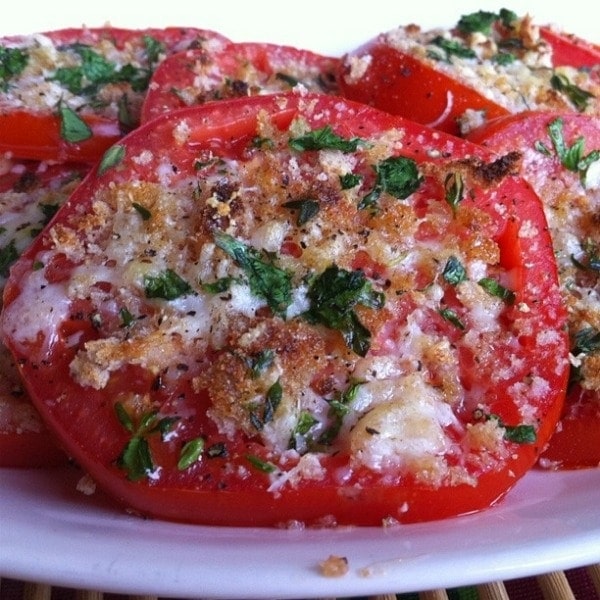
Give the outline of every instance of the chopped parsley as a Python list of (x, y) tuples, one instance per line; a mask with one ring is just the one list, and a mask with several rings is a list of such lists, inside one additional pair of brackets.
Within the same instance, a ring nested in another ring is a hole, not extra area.
[(298, 211), (296, 223), (298, 227), (301, 227), (318, 214), (320, 207), (318, 200), (308, 199), (300, 199), (289, 201), (283, 204), (283, 207), (286, 208)]
[(476, 54), (472, 49), (465, 46), (462, 42), (445, 38), (441, 36), (437, 36), (431, 40), (430, 44), (439, 48), (444, 51), (444, 55), (441, 55), (435, 52), (429, 52), (429, 57), (435, 60), (442, 60), (446, 62), (450, 62), (451, 57), (464, 58), (476, 58)]
[(157, 275), (145, 275), (144, 280), (144, 285), (145, 293), (147, 298), (156, 298), (168, 300), (173, 300), (192, 292), (191, 286), (174, 271), (168, 268)]
[(416, 162), (412, 159), (400, 156), (394, 156), (385, 159), (373, 167), (376, 174), (376, 180), (373, 189), (360, 201), (359, 206), (360, 209), (376, 207), (381, 194), (385, 192), (398, 199), (405, 199), (413, 193), (420, 187), (422, 180)]
[(515, 292), (505, 287), (496, 280), (489, 277), (484, 277), (478, 281), (478, 284), (487, 292), (491, 295), (499, 298), (508, 304), (514, 304), (516, 297)]
[(178, 417), (159, 417), (158, 412), (154, 411), (145, 412), (137, 419), (133, 418), (122, 403), (118, 402), (114, 405), (115, 412), (120, 424), (132, 435), (117, 459), (117, 466), (125, 471), (129, 480), (137, 481), (149, 476), (156, 469), (148, 441), (149, 436), (159, 433), (163, 439), (177, 421)]
[(248, 279), (249, 285), (253, 294), (265, 300), (275, 315), (284, 316), (287, 308), (292, 302), (292, 293), (291, 274), (273, 264), (274, 260), (272, 255), (258, 250), (222, 232), (216, 231), (214, 235), (216, 245), (228, 254), (244, 272)]
[(60, 135), (62, 139), (70, 143), (76, 143), (84, 141), (92, 137), (93, 134), (91, 129), (84, 120), (79, 117), (76, 112), (61, 102), (59, 106), (60, 130)]
[(182, 471), (187, 469), (200, 460), (204, 451), (205, 441), (201, 436), (185, 443), (181, 450), (179, 459), (177, 464), (178, 470)]
[[(569, 146), (565, 141), (563, 133), (563, 118), (557, 117), (549, 123), (547, 130), (555, 152), (561, 163), (568, 170), (579, 174), (582, 184), (585, 188), (587, 171), (592, 164), (600, 159), (600, 149), (595, 149), (584, 156), (584, 151), (585, 139), (580, 136)], [(546, 155), (552, 155), (552, 151), (539, 141), (536, 144), (536, 149)]]
[(513, 11), (503, 8), (497, 13), (482, 10), (462, 16), (459, 20), (457, 26), (458, 31), (466, 34), (480, 32), (489, 35), (492, 33), (492, 27), (498, 20), (504, 27), (511, 27), (514, 22), (519, 18)]
[(514, 425), (506, 425), (499, 416), (495, 414), (486, 414), (480, 409), (476, 409), (474, 412), (474, 418), (479, 421), (483, 420), (487, 421), (492, 420), (496, 422), (498, 426), (504, 429), (503, 437), (508, 441), (519, 444), (532, 444), (536, 442), (537, 436), (534, 426), (522, 424)]
[(0, 249), (0, 275), (6, 279), (9, 275), (10, 266), (15, 262), (18, 257), (18, 253), (15, 242), (13, 238), (7, 245)]
[(449, 173), (446, 177), (444, 182), (445, 192), (445, 199), (452, 209), (453, 213), (456, 213), (457, 208), (464, 197), (464, 186), (461, 173)]
[(317, 150), (330, 149), (345, 152), (355, 152), (363, 141), (359, 138), (346, 139), (336, 134), (329, 124), (321, 128), (313, 130), (302, 136), (289, 139), (289, 146), (293, 149), (298, 151)]
[(461, 330), (465, 330), (465, 325), (460, 319), (457, 313), (453, 310), (449, 308), (439, 309), (439, 313), (444, 319), (452, 324), (456, 327)]
[(455, 286), (467, 279), (467, 273), (465, 268), (459, 260), (454, 256), (450, 256), (447, 261), (442, 273), (443, 278), (451, 285)]
[(331, 329), (337, 330), (341, 332), (347, 346), (360, 356), (365, 356), (370, 347), (371, 333), (360, 321), (354, 309), (359, 304), (370, 308), (379, 309), (384, 306), (384, 295), (380, 292), (373, 290), (371, 284), (360, 270), (348, 271), (333, 265), (314, 278), (310, 285), (307, 295), (310, 302), (310, 309), (302, 314), (309, 322), (322, 324)]
[(344, 190), (351, 189), (361, 183), (362, 179), (360, 175), (352, 173), (341, 175), (339, 177), (341, 188)]
[(124, 158), (126, 153), (125, 147), (119, 144), (115, 144), (108, 149), (104, 154), (98, 166), (98, 174), (102, 175), (108, 170), (120, 164)]
[(29, 58), (26, 52), (18, 48), (8, 48), (0, 45), (0, 91), (5, 92), (7, 91), (9, 86), (8, 84), (10, 79), (15, 76), (20, 74), (26, 66)]
[(268, 369), (271, 367), (275, 359), (275, 352), (271, 349), (265, 349), (256, 355), (248, 358), (247, 363), (251, 373), (252, 378), (257, 378)]
[(261, 431), (265, 425), (272, 421), (275, 413), (282, 399), (283, 391), (280, 381), (278, 380), (270, 386), (265, 395), (265, 399), (263, 404), (259, 406), (253, 406), (250, 411), (249, 417), (252, 424), (258, 431)]
[(355, 400), (359, 388), (362, 382), (358, 381), (353, 381), (345, 391), (336, 393), (332, 399), (328, 401), (329, 405), (328, 415), (331, 420), (331, 424), (323, 433), (318, 440), (320, 444), (327, 446), (331, 445), (336, 439), (343, 424), (344, 417), (350, 412), (350, 406)]
[(551, 78), (550, 83), (553, 88), (566, 96), (579, 112), (583, 112), (587, 107), (589, 100), (594, 97), (594, 95), (570, 82), (566, 75), (554, 73)]

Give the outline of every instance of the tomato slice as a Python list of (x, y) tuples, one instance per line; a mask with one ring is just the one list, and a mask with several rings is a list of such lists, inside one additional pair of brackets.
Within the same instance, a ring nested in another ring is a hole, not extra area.
[(333, 93), (337, 92), (336, 74), (339, 69), (339, 59), (318, 54), (307, 50), (275, 44), (249, 43), (231, 43), (218, 52), (198, 49), (183, 51), (169, 57), (159, 65), (153, 75), (142, 109), (141, 121), (145, 122), (165, 112), (213, 100), (289, 91), (299, 85), (311, 92)]
[(579, 68), (588, 68), (600, 66), (600, 46), (569, 33), (561, 31), (549, 26), (540, 27), (541, 36), (552, 46), (552, 61), (554, 67), (565, 66), (569, 66)]
[(21, 159), (93, 162), (125, 133), (139, 125), (141, 104), (152, 72), (167, 55), (191, 47), (219, 48), (230, 41), (216, 32), (193, 28), (152, 28), (135, 30), (106, 27), (56, 30), (28, 36), (4, 37), (0, 41), (3, 50), (11, 59), (0, 83), (0, 151)]
[(511, 156), (499, 160), (482, 148), (369, 107), (330, 95), (280, 94), (208, 103), (156, 117), (115, 145), (12, 270), (1, 323), (4, 340), (13, 353), (36, 406), (68, 452), (114, 499), (141, 513), (174, 520), (223, 525), (334, 524), (380, 525), (386, 519), (409, 522), (478, 511), (496, 502), (533, 465), (555, 427), (562, 407), (568, 369), (565, 319), (551, 246), (539, 200), (524, 181), (512, 175)]
[[(79, 165), (51, 165), (35, 162), (19, 162), (3, 160), (0, 178), (0, 290), (3, 290), (10, 266), (49, 220), (89, 168)], [(12, 356), (4, 345), (0, 343), (0, 467), (31, 467), (48, 466), (66, 462), (66, 456), (59, 448), (31, 402), (24, 388)]]
[(600, 243), (596, 220), (600, 204), (600, 117), (570, 114), (523, 113), (518, 115), (498, 120), (471, 134), (471, 139), (501, 154), (509, 149), (521, 152), (523, 156), (521, 172), (542, 199), (553, 239), (562, 293), (568, 309), (572, 361), (571, 384), (561, 422), (543, 457), (543, 464), (557, 468), (573, 468), (600, 465), (600, 381), (597, 374), (600, 362), (600, 307), (597, 302), (600, 288), (596, 259)]
[(344, 56), (339, 80), (342, 95), (456, 135), (464, 135), (486, 121), (505, 115), (531, 110), (571, 111), (600, 115), (600, 80), (588, 67), (594, 59), (594, 47), (567, 43), (568, 37), (555, 35), (547, 28), (539, 29), (528, 16), (520, 18), (503, 10), (497, 15), (485, 11), (463, 16), (454, 28), (423, 30), (411, 24), (381, 34)]

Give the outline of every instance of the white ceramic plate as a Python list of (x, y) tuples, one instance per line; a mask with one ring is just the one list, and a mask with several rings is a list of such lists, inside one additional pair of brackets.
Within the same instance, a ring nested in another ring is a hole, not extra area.
[[(600, 470), (565, 472), (532, 472), (522, 479), (501, 504), (481, 513), (443, 521), (386, 528), (346, 528), (334, 530), (288, 530), (215, 528), (151, 521), (128, 515), (108, 504), (99, 494), (84, 497), (74, 489), (79, 473), (67, 470), (31, 471), (0, 470), (0, 573), (6, 576), (46, 582), (57, 585), (117, 592), (189, 598), (304, 598), (357, 596), (422, 590), (513, 578), (600, 562)], [(341, 578), (326, 578), (319, 573), (318, 564), (332, 554), (348, 559), (349, 572)]]
[[(367, 595), (448, 587), (524, 576), (600, 562), (600, 469), (562, 473), (532, 472), (525, 477), (500, 505), (482, 513), (444, 521), (386, 529), (368, 528), (297, 531), (197, 527), (142, 519), (124, 514), (97, 495), (87, 497), (74, 490), (79, 473), (68, 470), (28, 471), (0, 470), (0, 575), (66, 586), (136, 594), (153, 594), (172, 597), (251, 598), (301, 598)], [(562, 3), (552, 7), (542, 0), (496, 4), (485, 0), (463, 1), (458, 8), (428, 0), (409, 5), (372, 0), (368, 4), (343, 1), (302, 0), (298, 5), (272, 1), (227, 1), (190, 3), (186, 0), (139, 4), (115, 0), (78, 4), (76, 12), (70, 0), (54, 0), (51, 12), (40, 0), (3, 13), (0, 34), (28, 33), (62, 27), (111, 23), (123, 27), (191, 25), (217, 30), (236, 40), (270, 41), (303, 47), (325, 53), (343, 53), (379, 32), (405, 22), (417, 22), (425, 26), (453, 24), (460, 14), (482, 9), (497, 10), (504, 5), (519, 13), (528, 12), (539, 22), (559, 23), (565, 28), (598, 43), (587, 0), (571, 0), (567, 10)], [(350, 569), (345, 577), (332, 579), (321, 576), (317, 564), (331, 555), (346, 556)]]

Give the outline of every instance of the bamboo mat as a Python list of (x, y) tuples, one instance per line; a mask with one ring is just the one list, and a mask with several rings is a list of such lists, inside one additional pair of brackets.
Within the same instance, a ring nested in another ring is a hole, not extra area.
[[(446, 590), (432, 590), (409, 593), (380, 595), (366, 598), (360, 600), (600, 600), (600, 563), (591, 566), (539, 575), (538, 576), (502, 582), (495, 582)], [(0, 600), (167, 600), (153, 596), (129, 596), (90, 590), (79, 590), (53, 587), (39, 583), (25, 582), (8, 579), (0, 579)]]

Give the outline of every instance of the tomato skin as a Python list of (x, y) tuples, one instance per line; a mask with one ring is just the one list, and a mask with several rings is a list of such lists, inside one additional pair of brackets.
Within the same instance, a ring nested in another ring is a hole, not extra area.
[[(188, 473), (172, 469), (173, 451), (153, 439), (157, 453), (164, 452), (164, 474), (159, 482), (128, 480), (116, 462), (130, 436), (112, 410), (114, 400), (126, 389), (140, 395), (153, 393), (160, 402), (191, 397), (190, 382), (172, 382), (173, 390), (165, 390), (140, 369), (127, 368), (116, 373), (105, 389), (82, 389), (68, 374), (71, 360), (86, 341), (98, 334), (76, 315), (82, 311), (67, 310), (60, 326), (53, 330), (42, 353), (35, 340), (25, 347), (13, 340), (11, 323), (3, 321), (3, 337), (18, 358), (25, 379), (41, 413), (69, 454), (92, 476), (99, 486), (124, 505), (161, 518), (219, 525), (275, 525), (295, 520), (315, 524), (330, 520), (342, 524), (379, 525), (386, 516), (402, 521), (430, 520), (480, 510), (499, 500), (533, 464), (559, 418), (567, 369), (544, 374), (552, 383), (542, 402), (537, 442), (530, 445), (514, 445), (501, 469), (481, 472), (477, 485), (429, 487), (406, 480), (397, 486), (382, 483), (379, 475), (361, 471), (354, 473), (351, 486), (342, 481), (347, 458), (341, 453), (325, 459), (326, 475), (323, 480), (307, 481), (297, 488), (284, 487), (277, 495), (268, 490), (268, 477), (257, 469), (241, 480), (236, 474), (249, 453), (268, 460), (257, 443), (242, 437), (231, 443), (228, 458), (205, 458)], [(176, 175), (186, 180), (201, 149), (214, 151), (220, 156), (239, 157), (241, 148), (254, 138), (258, 115), (267, 111), (277, 127), (286, 128), (308, 106), (327, 115), (339, 136), (372, 135), (394, 128), (404, 129), (403, 152), (416, 160), (445, 161), (446, 150), (458, 161), (466, 156), (484, 161), (492, 156), (483, 149), (366, 106), (325, 96), (278, 95), (213, 103), (160, 116), (124, 139), (126, 161), (148, 148), (163, 148), (175, 125), (186, 119), (187, 143), (169, 145), (169, 164), (189, 166)], [(504, 241), (500, 259), (517, 286), (534, 279), (536, 290), (548, 301), (547, 311), (540, 312), (535, 327), (556, 329), (563, 321), (562, 309), (556, 295), (556, 271), (538, 199), (522, 180), (509, 175), (502, 179), (502, 190), (483, 209), (499, 202), (519, 209), (511, 218), (540, 227), (537, 239), (518, 237), (512, 220), (495, 222), (495, 237)], [(142, 166), (127, 162), (101, 173), (95, 169), (56, 217), (54, 223), (67, 223), (89, 207), (98, 186), (126, 183), (136, 176), (157, 183), (162, 175), (151, 165)], [(48, 235), (42, 235), (17, 263), (4, 296), (8, 307), (18, 300), (37, 254), (53, 245)], [(220, 441), (214, 425), (202, 421), (207, 398), (194, 396), (197, 417), (184, 425), (191, 439), (200, 434)], [(518, 409), (507, 402), (506, 390), (498, 389), (486, 399), (491, 410), (509, 423), (518, 419)], [(566, 353), (566, 340), (557, 332), (557, 344), (546, 351)], [(436, 158), (425, 155), (429, 144), (440, 150)], [(508, 311), (507, 318), (519, 318), (519, 305)], [(543, 370), (546, 360), (540, 356), (539, 365)], [(50, 360), (38, 360), (45, 352)]]
[[(541, 464), (551, 468), (566, 469), (590, 467), (600, 465), (600, 392), (596, 389), (583, 389), (577, 384), (571, 384), (568, 389), (564, 410), (556, 430), (541, 456)], [(559, 117), (562, 122), (562, 133), (567, 147), (579, 138), (585, 142), (585, 153), (600, 149), (600, 118), (587, 115), (528, 112), (494, 120), (469, 135), (470, 140), (501, 153), (510, 149), (530, 152), (538, 144), (542, 143), (548, 148), (553, 148), (548, 136), (548, 125)], [(522, 170), (523, 176), (530, 181), (544, 201), (550, 219), (555, 211), (562, 215), (560, 202), (571, 195), (578, 215), (576, 220), (584, 228), (578, 237), (586, 236), (585, 225), (591, 223), (590, 237), (594, 241), (596, 206), (593, 193), (589, 191), (582, 209), (577, 203), (578, 196), (586, 197), (586, 191), (582, 188), (573, 192), (567, 187), (568, 177), (577, 181), (577, 175), (569, 173), (555, 156), (544, 158), (539, 154), (531, 169), (526, 166)], [(594, 296), (597, 285), (594, 277), (581, 292), (570, 293), (569, 288), (576, 280), (577, 269), (573, 274), (572, 249), (557, 246), (555, 252), (559, 261), (559, 275), (565, 300), (572, 315), (569, 325), (572, 347), (577, 333), (587, 325), (585, 320), (578, 321), (578, 297)], [(593, 323), (598, 310), (592, 304), (583, 309), (589, 311), (588, 319)], [(555, 223), (551, 219), (550, 228), (570, 230), (568, 223)], [(544, 177), (540, 177), (536, 172), (543, 169)], [(562, 233), (555, 231), (560, 239)]]
[[(467, 108), (485, 111), (487, 119), (509, 114), (507, 110), (449, 76), (429, 66), (412, 56), (390, 47), (381, 37), (375, 39), (346, 56), (342, 73), (339, 78), (343, 96), (361, 102), (454, 135), (460, 135), (460, 129), (457, 120)], [(364, 74), (356, 81), (349, 75), (350, 63), (366, 56), (370, 56), (370, 62)]]
[[(0, 95), (0, 153), (8, 153), (18, 159), (69, 161), (92, 163), (99, 159), (108, 148), (139, 122), (139, 109), (133, 108), (129, 116), (131, 123), (126, 126), (113, 116), (108, 116), (97, 110), (89, 107), (89, 98), (77, 114), (91, 130), (91, 137), (79, 142), (69, 142), (61, 136), (61, 120), (56, 109), (34, 109), (12, 105)], [(216, 32), (189, 27), (151, 28), (139, 30), (105, 27), (101, 28), (73, 28), (50, 31), (42, 33), (58, 48), (81, 44), (97, 47), (105, 41), (114, 44), (116, 50), (127, 51), (128, 47), (143, 46), (144, 38), (151, 38), (163, 46), (165, 56), (188, 47), (208, 43), (220, 46), (230, 42), (227, 38)], [(0, 42), (17, 45), (25, 40), (25, 35), (0, 38)], [(148, 63), (147, 68), (155, 68)]]
[[(142, 107), (141, 122), (146, 122), (163, 113), (207, 101), (289, 91), (293, 86), (286, 78), (298, 79), (310, 89), (320, 83), (321, 91), (334, 93), (337, 89), (335, 77), (339, 67), (339, 59), (288, 46), (274, 44), (245, 42), (226, 45), (222, 50), (211, 52), (193, 49), (180, 52), (168, 57), (159, 65), (154, 73)], [(310, 77), (310, 83), (304, 81), (303, 77)]]
[(577, 68), (594, 67), (600, 65), (600, 46), (594, 44), (587, 40), (582, 39), (572, 34), (557, 31), (550, 27), (544, 26), (540, 28), (540, 34), (552, 47), (552, 61), (554, 67), (565, 66), (569, 66)]

